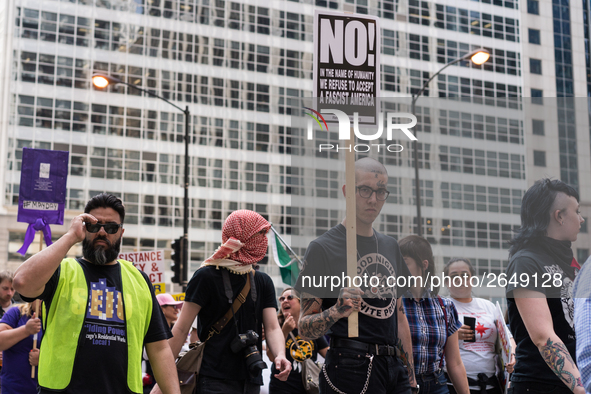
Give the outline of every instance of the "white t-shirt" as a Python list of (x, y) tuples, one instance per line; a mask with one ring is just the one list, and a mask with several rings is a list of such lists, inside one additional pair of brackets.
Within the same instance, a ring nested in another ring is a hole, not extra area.
[[(462, 322), (465, 316), (476, 318), (475, 332), (476, 342), (465, 342), (459, 339), (459, 346), (461, 358), (466, 369), (467, 376), (472, 379), (477, 380), (479, 373), (485, 373), (489, 378), (496, 373), (496, 360), (495, 345), (497, 338), (497, 329), (495, 325), (496, 308), (493, 303), (487, 300), (479, 298), (473, 298), (471, 302), (467, 303), (460, 302), (452, 298), (451, 299), (457, 310), (459, 318)], [(471, 389), (479, 389), (479, 386), (470, 386)], [(489, 385), (487, 389), (494, 387)]]

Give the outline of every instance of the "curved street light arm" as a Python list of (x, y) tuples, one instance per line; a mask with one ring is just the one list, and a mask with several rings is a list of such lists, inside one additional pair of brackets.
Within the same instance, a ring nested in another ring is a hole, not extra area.
[[(416, 213), (417, 229), (417, 234), (422, 237), (423, 231), (421, 208), (420, 181), (419, 174), (418, 143), (415, 139), (412, 143), (413, 147), (413, 158), (415, 177), (415, 200), (417, 215)], [(448, 63), (431, 76), (423, 85), (421, 89), (412, 96), (411, 107), (411, 113), (415, 116), (416, 102), (423, 93), (433, 79), (449, 66), (457, 63), (463, 60), (471, 58), (478, 52), (489, 52), (483, 49), (478, 49)], [(415, 130), (415, 138), (417, 134)]]
[(414, 115), (414, 111), (416, 102), (428, 86), (432, 80), (448, 67), (461, 61), (464, 60), (472, 55), (472, 53), (470, 54), (465, 56), (454, 60), (448, 63), (434, 74), (424, 83), (422, 87), (417, 93), (412, 96), (411, 111)]
[(123, 84), (130, 87), (134, 88), (148, 95), (162, 100), (173, 106), (182, 112), (186, 114), (187, 110), (180, 107), (165, 98), (158, 95), (147, 90), (114, 77), (108, 75), (102, 74), (94, 74), (93, 77), (98, 76), (103, 77), (109, 81), (109, 83), (118, 84)]

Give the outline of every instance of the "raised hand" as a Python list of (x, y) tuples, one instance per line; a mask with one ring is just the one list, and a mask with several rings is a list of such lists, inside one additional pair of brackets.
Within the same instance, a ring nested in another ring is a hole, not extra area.
[(84, 224), (86, 222), (95, 224), (99, 221), (95, 217), (87, 213), (83, 213), (73, 218), (71, 222), (70, 228), (67, 233), (73, 234), (77, 243), (83, 241), (86, 236), (86, 228)]
[(293, 316), (288, 312), (287, 312), (285, 316), (285, 320), (283, 325), (284, 331), (284, 332), (288, 333), (295, 329), (297, 324)]

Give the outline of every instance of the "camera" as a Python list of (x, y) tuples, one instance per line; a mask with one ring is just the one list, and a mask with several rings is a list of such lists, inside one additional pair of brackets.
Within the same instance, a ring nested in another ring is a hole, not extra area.
[(247, 368), (252, 377), (258, 376), (267, 366), (262, 359), (261, 355), (256, 346), (259, 336), (254, 330), (249, 330), (244, 334), (239, 334), (237, 337), (233, 339), (230, 345), (232, 352), (237, 353), (243, 350)]

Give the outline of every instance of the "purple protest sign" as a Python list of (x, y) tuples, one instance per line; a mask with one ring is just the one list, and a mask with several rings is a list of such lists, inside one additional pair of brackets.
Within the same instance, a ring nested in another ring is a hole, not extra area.
[(68, 166), (69, 152), (24, 148), (22, 157), (21, 176), (19, 193), (18, 222), (29, 223), (23, 246), (18, 252), (24, 256), (37, 231), (43, 231), (47, 246), (51, 245), (51, 232), (49, 224), (63, 224), (66, 195), (66, 184), (68, 172)]

